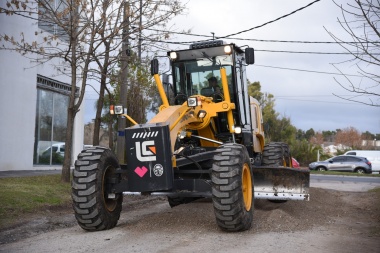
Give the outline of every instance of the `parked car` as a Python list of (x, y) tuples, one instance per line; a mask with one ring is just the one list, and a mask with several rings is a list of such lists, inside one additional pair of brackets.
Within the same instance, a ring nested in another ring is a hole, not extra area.
[(368, 159), (371, 162), (372, 166), (372, 173), (380, 173), (380, 150), (351, 150), (347, 152), (343, 155), (348, 155), (364, 157)]
[(310, 164), (309, 165), (309, 169), (312, 170), (325, 171), (329, 170), (334, 171), (344, 171), (348, 172), (367, 173), (372, 173), (372, 165), (370, 161), (368, 161), (368, 159), (364, 157), (353, 156), (347, 155), (340, 155), (342, 156), (337, 156), (326, 160), (324, 161), (314, 162)]
[(300, 164), (299, 163), (296, 159), (292, 157), (292, 162), (293, 168), (300, 168)]
[(51, 152), (56, 153), (63, 157), (64, 156), (65, 148), (65, 144), (64, 142), (54, 143), (51, 147), (46, 148), (46, 149), (43, 153), (42, 155), (44, 156), (45, 155), (50, 156), (50, 154)]
[[(65, 143), (63, 142), (58, 142), (49, 147), (45, 149), (39, 157), (39, 164), (50, 164), (50, 160), (52, 163), (53, 164), (62, 164), (65, 151)], [(51, 158), (49, 157), (52, 156)]]

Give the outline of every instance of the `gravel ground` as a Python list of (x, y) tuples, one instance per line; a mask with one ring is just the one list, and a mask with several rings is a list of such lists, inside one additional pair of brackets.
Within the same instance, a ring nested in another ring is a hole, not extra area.
[(248, 252), (256, 251), (267, 252), (377, 252), (380, 248), (380, 197), (378, 193), (370, 192), (344, 192), (315, 188), (311, 188), (311, 198), (310, 202), (296, 201), (290, 201), (280, 204), (262, 200), (255, 200), (255, 208), (254, 223), (251, 230), (238, 233), (230, 233), (222, 232), (216, 225), (211, 200), (202, 200), (171, 208), (164, 197), (155, 197), (126, 196), (122, 214), (118, 226), (112, 230), (92, 233), (86, 232), (77, 226), (70, 206), (62, 207), (53, 209), (49, 208), (37, 214), (27, 215), (16, 224), (0, 231), (0, 252), (102, 252), (106, 251), (121, 252)]

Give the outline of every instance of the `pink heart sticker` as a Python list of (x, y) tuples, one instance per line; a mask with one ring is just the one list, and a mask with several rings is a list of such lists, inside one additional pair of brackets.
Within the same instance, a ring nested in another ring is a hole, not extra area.
[(144, 165), (142, 168), (138, 167), (134, 170), (136, 174), (140, 176), (141, 178), (145, 175), (148, 170)]

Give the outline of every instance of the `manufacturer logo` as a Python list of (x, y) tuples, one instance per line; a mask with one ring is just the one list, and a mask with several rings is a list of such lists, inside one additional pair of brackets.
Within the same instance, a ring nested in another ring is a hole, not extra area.
[(156, 164), (153, 168), (154, 175), (158, 177), (162, 176), (164, 171), (163, 168), (164, 167), (160, 164)]
[(135, 143), (136, 151), (136, 156), (139, 161), (144, 162), (152, 161), (156, 161), (156, 149), (155, 144), (153, 140), (150, 141), (138, 142)]

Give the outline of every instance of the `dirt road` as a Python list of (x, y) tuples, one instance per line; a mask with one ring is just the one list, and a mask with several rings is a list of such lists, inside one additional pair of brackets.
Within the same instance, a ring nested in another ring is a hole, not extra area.
[(378, 252), (380, 248), (380, 201), (379, 194), (369, 192), (342, 192), (315, 188), (311, 188), (311, 200), (307, 202), (290, 201), (280, 204), (272, 203), (265, 200), (256, 200), (254, 222), (252, 229), (248, 231), (237, 233), (230, 233), (222, 232), (216, 225), (211, 202), (206, 200), (199, 201), (188, 204), (170, 208), (165, 198), (126, 196), (125, 203), (120, 221), (117, 227), (111, 230), (100, 232), (86, 232), (76, 225), (70, 206), (54, 210), (47, 210), (43, 213), (30, 217), (13, 227), (0, 232), (0, 252), (158, 252), (296, 252)]

